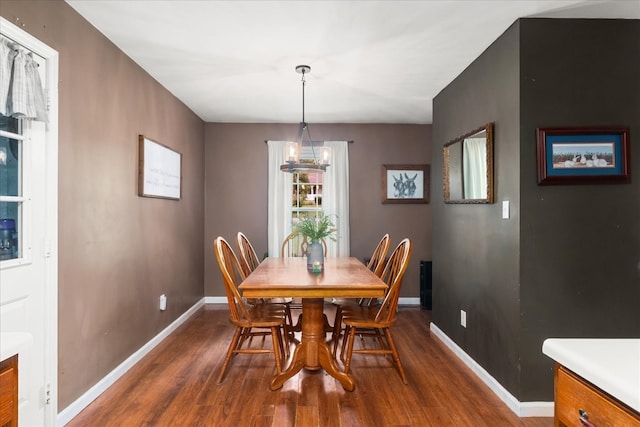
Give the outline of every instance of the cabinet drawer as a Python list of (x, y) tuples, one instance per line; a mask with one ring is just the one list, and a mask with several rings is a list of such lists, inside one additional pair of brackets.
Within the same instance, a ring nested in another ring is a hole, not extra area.
[(17, 426), (18, 392), (18, 377), (17, 356), (14, 356), (4, 361), (0, 362), (0, 426)]
[(617, 426), (640, 426), (640, 415), (630, 409), (562, 366), (556, 365), (555, 370), (555, 391), (556, 395), (555, 404), (555, 425), (581, 426), (580, 417), (580, 409), (587, 412), (589, 422), (598, 427)]

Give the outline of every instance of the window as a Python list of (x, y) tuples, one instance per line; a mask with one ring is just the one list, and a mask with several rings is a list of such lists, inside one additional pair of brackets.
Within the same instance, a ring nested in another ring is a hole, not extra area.
[(28, 252), (25, 248), (29, 247), (25, 238), (25, 218), (28, 213), (28, 193), (25, 189), (25, 179), (26, 173), (25, 168), (28, 164), (25, 158), (28, 158), (28, 151), (23, 143), (25, 131), (20, 120), (0, 115), (0, 261), (3, 267), (21, 263), (27, 258)]
[[(350, 250), (349, 225), (349, 162), (347, 141), (324, 141), (324, 146), (330, 146), (332, 150), (332, 161), (326, 172), (319, 175), (318, 180), (308, 174), (295, 178), (288, 172), (283, 173), (279, 168), (285, 161), (285, 149), (287, 141), (269, 141), (268, 142), (269, 171), (268, 200), (268, 254), (280, 254), (282, 242), (291, 231), (292, 223), (301, 217), (315, 215), (321, 210), (335, 218), (336, 240), (327, 241), (327, 255), (332, 256), (349, 256)], [(305, 153), (304, 146), (300, 156), (304, 159), (313, 158), (313, 154)]]
[[(301, 218), (315, 217), (323, 208), (322, 202), (323, 188), (323, 173), (317, 172), (311, 172), (307, 173), (294, 173), (292, 185), (292, 225), (296, 224)], [(303, 147), (301, 154), (301, 163), (309, 162), (313, 162), (313, 154), (310, 147)]]

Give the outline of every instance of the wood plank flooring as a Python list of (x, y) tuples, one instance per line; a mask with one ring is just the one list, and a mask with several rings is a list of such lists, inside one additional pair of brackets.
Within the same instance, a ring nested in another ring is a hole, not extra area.
[(200, 310), (70, 422), (66, 426), (231, 426), (235, 427), (330, 426), (343, 427), (376, 426), (479, 426), (495, 427), (510, 426), (549, 427), (553, 425), (553, 418), (518, 418), (463, 364), (443, 345), (429, 334), (430, 312), (411, 307), (400, 307), (397, 325), (392, 329), (410, 384), (405, 386), (389, 359), (370, 355), (353, 355), (352, 372), (356, 382), (355, 392), (345, 392), (339, 382), (322, 372), (302, 371), (285, 383), (280, 390), (270, 392), (269, 383), (275, 369), (272, 355), (238, 355), (232, 361), (223, 384), (217, 386), (216, 378), (233, 332), (228, 320), (228, 310), (225, 304), (208, 304)]

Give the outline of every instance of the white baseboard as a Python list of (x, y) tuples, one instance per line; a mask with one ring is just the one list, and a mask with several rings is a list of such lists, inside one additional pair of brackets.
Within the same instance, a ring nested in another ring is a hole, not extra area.
[(519, 417), (553, 417), (554, 413), (554, 402), (520, 402), (512, 395), (496, 380), (483, 368), (432, 322), (430, 324), (430, 331), (462, 361), (466, 365), (513, 411)]
[[(201, 307), (205, 304), (205, 297), (195, 304), (167, 327), (124, 361), (70, 405), (57, 414), (56, 426), (63, 426), (73, 419), (77, 415), (105, 391), (132, 367), (138, 362), (171, 333), (188, 319)], [(224, 298), (225, 303), (227, 298)]]
[[(209, 296), (204, 298), (204, 302), (207, 304), (221, 303), (226, 304), (227, 302), (226, 296), (224, 297), (217, 297)], [(399, 298), (399, 305), (420, 305), (420, 298)]]
[(227, 304), (227, 296), (221, 297), (208, 296), (204, 298), (205, 305), (206, 304)]

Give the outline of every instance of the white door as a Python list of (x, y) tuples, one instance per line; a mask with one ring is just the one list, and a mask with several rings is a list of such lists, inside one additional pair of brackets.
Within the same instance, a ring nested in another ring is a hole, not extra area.
[[(19, 426), (54, 426), (57, 410), (57, 258), (56, 254), (57, 236), (57, 108), (48, 124), (36, 121), (19, 121), (6, 117), (0, 117), (0, 332), (21, 332), (30, 336), (30, 343), (19, 349)], [(3, 19), (1, 26), (3, 34), (32, 52), (40, 65), (41, 80), (49, 87), (52, 75), (50, 68), (54, 66), (57, 75), (57, 55), (52, 63), (49, 58), (36, 56), (42, 45)], [(57, 90), (47, 90), (49, 102), (57, 103)], [(51, 55), (51, 50), (44, 49), (45, 56)]]

